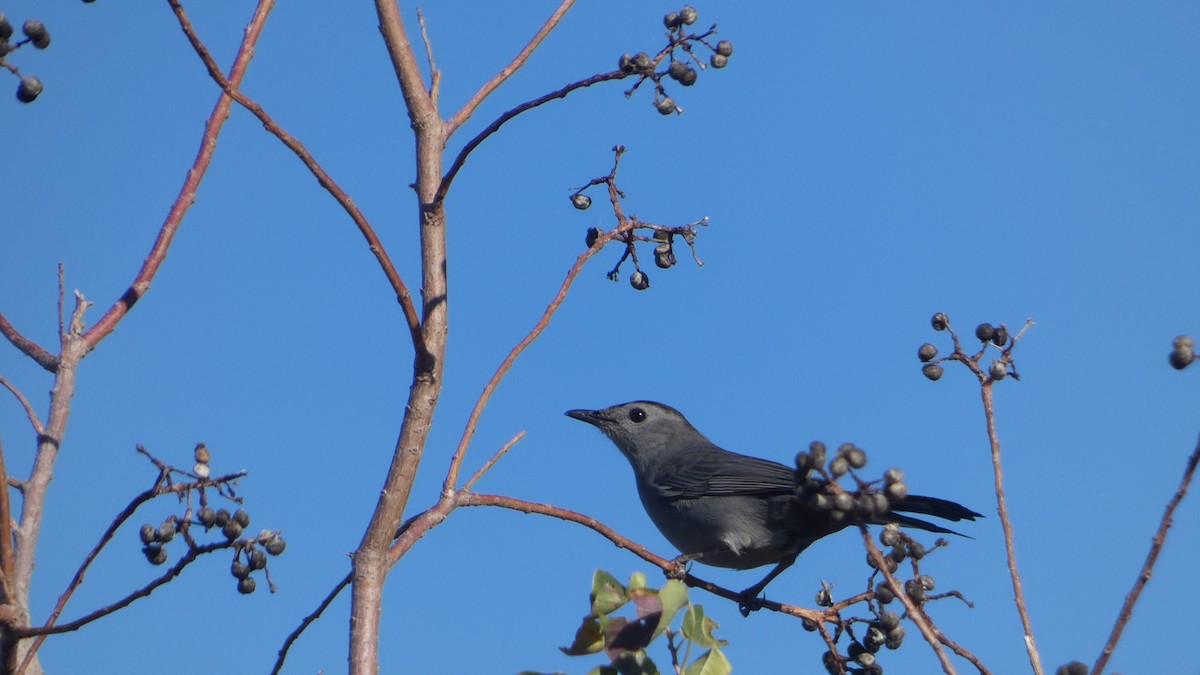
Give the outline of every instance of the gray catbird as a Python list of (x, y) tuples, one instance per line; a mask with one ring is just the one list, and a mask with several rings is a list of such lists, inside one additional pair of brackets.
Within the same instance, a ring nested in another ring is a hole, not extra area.
[(958, 533), (897, 512), (917, 513), (955, 521), (980, 517), (976, 512), (948, 500), (912, 495), (891, 503), (888, 513), (867, 518), (835, 520), (829, 510), (818, 510), (797, 500), (796, 470), (776, 462), (730, 452), (715, 445), (693, 427), (681, 413), (665, 404), (649, 401), (634, 401), (599, 410), (569, 410), (565, 415), (593, 424), (609, 437), (631, 463), (643, 507), (662, 534), (682, 553), (676, 562), (697, 561), (714, 566), (743, 570), (775, 563), (776, 567), (760, 582), (742, 592), (743, 613), (770, 581), (793, 563), (800, 552), (819, 539), (851, 525), (895, 523), (938, 533)]

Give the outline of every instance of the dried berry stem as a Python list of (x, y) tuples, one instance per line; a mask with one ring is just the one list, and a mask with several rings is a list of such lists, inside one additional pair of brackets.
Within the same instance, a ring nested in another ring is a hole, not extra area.
[(1029, 657), (1035, 675), (1042, 675), (1043, 670), (1024, 595), (1021, 577), (1017, 567), (1015, 551), (1014, 532), (1007, 508), (1001, 460), (1001, 449), (996, 428), (992, 394), (993, 381), (986, 379), (981, 384), (981, 392), (992, 459), (997, 508), (1003, 532), (1006, 555), (1016, 605), (1024, 633), (1024, 641)]

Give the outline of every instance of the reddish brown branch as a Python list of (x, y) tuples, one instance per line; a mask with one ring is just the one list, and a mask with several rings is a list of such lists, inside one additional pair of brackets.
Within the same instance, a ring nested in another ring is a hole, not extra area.
[(300, 159), (321, 185), (339, 204), (355, 224), (364, 238), (389, 282), (404, 314), (414, 348), (419, 353), (424, 353), (419, 319), (410, 292), (397, 271), (382, 242), (365, 216), (350, 197), (323, 168), (301, 142), (288, 133), (256, 102), (237, 90), (237, 84), (226, 78), (205, 46), (197, 36), (178, 0), (169, 0), (190, 43), (203, 62), (211, 78), (222, 88), (223, 92), (256, 117), (263, 125), (266, 130), (277, 138)]
[(1152, 542), (1149, 552), (1141, 570), (1119, 612), (1118, 617), (1110, 635), (1092, 671), (1098, 675), (1102, 673), (1115, 649), (1125, 627), (1132, 616), (1133, 608), (1152, 575), (1153, 569), (1164, 545), (1168, 531), (1173, 522), (1173, 513), (1186, 495), (1200, 459), (1200, 442), (1198, 442), (1188, 460), (1178, 488), (1168, 503)]
[[(222, 94), (206, 123), (198, 154), (187, 174), (179, 194), (170, 209), (150, 252), (129, 288), (83, 337), (88, 350), (92, 349), (111, 332), (134, 305), (148, 290), (169, 249), (175, 235), (191, 205), (195, 202), (198, 189), (213, 159), (219, 134), (229, 115), (233, 100), (227, 94)], [(253, 17), (248, 25), (231, 69), (229, 79), (234, 89), (240, 86), (253, 54), (267, 17), (274, 4), (273, 0), (260, 0)], [(168, 0), (181, 21), (187, 19), (178, 0)]]
[(4, 315), (0, 313), (0, 332), (16, 347), (22, 352), (31, 358), (49, 372), (55, 372), (58, 366), (59, 358), (31, 340), (23, 336), (7, 319)]
[(486, 384), (471, 411), (443, 484), (443, 495), (450, 495), (456, 490), (458, 477), (465, 454), (476, 430), (479, 418), (499, 383), (510, 370), (521, 353), (533, 343), (547, 327), (551, 319), (566, 297), (574, 281), (587, 261), (618, 233), (626, 232), (633, 227), (633, 222), (627, 224), (600, 237), (590, 249), (580, 254), (566, 276), (556, 294), (532, 329), (509, 353)]
[(14, 589), (14, 581), (15, 569), (12, 525), (14, 521), (8, 493), (7, 476), (3, 446), (0, 442), (0, 576), (0, 592), (3, 596), (0, 600), (0, 604), (7, 605), (14, 603), (17, 599)]
[(448, 139), (475, 111), (484, 100), (525, 64), (527, 60), (571, 8), (575, 0), (564, 0), (513, 60), (479, 89), (469, 101), (446, 122), (446, 135)]

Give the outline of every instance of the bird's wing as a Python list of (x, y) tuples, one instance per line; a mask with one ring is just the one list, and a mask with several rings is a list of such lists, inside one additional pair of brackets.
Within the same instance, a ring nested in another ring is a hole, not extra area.
[(690, 452), (676, 460), (663, 463), (651, 482), (664, 497), (685, 499), (710, 496), (792, 494), (795, 488), (794, 470), (782, 464), (773, 461), (732, 453), (714, 448), (715, 452)]

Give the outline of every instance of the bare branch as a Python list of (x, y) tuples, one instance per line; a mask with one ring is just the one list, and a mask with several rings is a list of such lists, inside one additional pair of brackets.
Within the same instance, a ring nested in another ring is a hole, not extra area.
[(275, 663), (269, 675), (277, 675), (281, 670), (287, 655), (291, 647), (309, 625), (316, 621), (336, 598), (350, 583), (352, 579), (352, 574), (347, 574), (330, 592), (313, 612), (304, 618), (296, 629), (288, 635), (280, 649)]
[(534, 342), (546, 328), (555, 313), (564, 301), (571, 286), (587, 261), (616, 235), (632, 229), (634, 223), (630, 222), (600, 237), (590, 249), (580, 254), (568, 272), (558, 291), (538, 321), (528, 334), (511, 350), (490, 379), (477, 399), (466, 424), (458, 446), (453, 457), (443, 485), (442, 494), (448, 496), (455, 492), (462, 462), (484, 408), (499, 383), (511, 368), (520, 354)]
[(10, 382), (2, 376), (0, 376), (0, 384), (9, 390), (17, 399), (24, 409), (32, 427), (39, 436), (43, 433), (44, 428), (35, 411), (29, 402), (20, 391)]
[(16, 347), (49, 372), (55, 372), (58, 366), (59, 358), (31, 340), (23, 336), (7, 319), (4, 315), (0, 313), (0, 332)]
[(21, 637), (56, 634), (74, 631), (92, 622), (128, 606), (137, 600), (148, 596), (155, 590), (178, 576), (184, 569), (201, 555), (232, 547), (232, 542), (224, 541), (191, 548), (185, 553), (175, 565), (154, 580), (117, 601), (96, 610), (76, 620), (54, 626), (18, 628), (12, 630)]
[(420, 321), (410, 292), (397, 271), (382, 242), (365, 216), (350, 197), (323, 168), (300, 141), (289, 134), (256, 102), (237, 90), (236, 86), (224, 75), (207, 49), (197, 36), (178, 0), (171, 0), (184, 33), (203, 62), (210, 76), (226, 94), (256, 117), (263, 125), (266, 130), (277, 138), (300, 159), (321, 185), (339, 204), (359, 229), (389, 282), (404, 314), (414, 348), (420, 355), (425, 351), (421, 335)]
[(446, 122), (446, 137), (452, 135), (474, 112), (483, 101), (526, 63), (528, 59), (541, 43), (558, 24), (566, 13), (574, 5), (574, 0), (564, 0), (515, 58), (490, 80), (458, 111)]
[(1126, 597), (1111, 633), (1092, 671), (1098, 674), (1102, 673), (1115, 649), (1125, 627), (1132, 616), (1133, 608), (1152, 575), (1153, 569), (1164, 545), (1168, 531), (1172, 524), (1174, 512), (1186, 495), (1200, 459), (1200, 442), (1198, 442), (1188, 460), (1178, 488), (1168, 503), (1155, 535), (1145, 562), (1131, 590)]
[[(233, 101), (228, 95), (222, 94), (206, 123), (198, 154), (187, 174), (179, 194), (169, 211), (150, 252), (129, 288), (83, 337), (89, 351), (114, 330), (118, 323), (148, 290), (166, 255), (176, 233), (190, 207), (194, 203), (199, 186), (212, 162), (219, 134), (228, 117)], [(274, 5), (274, 0), (260, 0), (253, 17), (248, 25), (231, 69), (229, 79), (235, 89), (241, 84), (268, 15)], [(167, 0), (183, 22), (187, 18), (178, 0)]]
[(574, 83), (517, 106), (504, 113), (468, 142), (455, 158), (442, 180), (438, 188), (435, 202), (444, 200), (456, 175), (465, 163), (467, 156), (485, 140), (507, 122), (520, 114), (557, 98), (563, 98), (575, 90), (603, 82), (620, 79), (630, 75), (618, 70), (593, 76)]
[(526, 431), (521, 431), (504, 444), (501, 448), (496, 451), (491, 458), (472, 475), (464, 485), (463, 490), (471, 490), (476, 482), (485, 474), (517, 443), (525, 437)]

